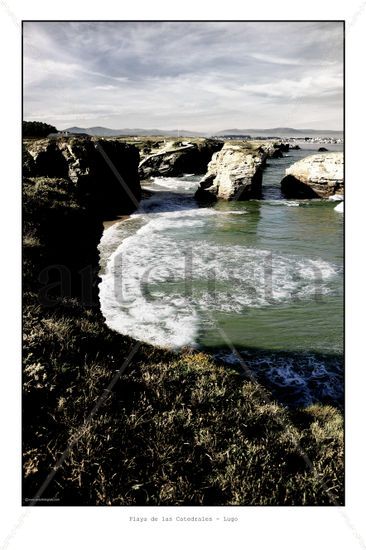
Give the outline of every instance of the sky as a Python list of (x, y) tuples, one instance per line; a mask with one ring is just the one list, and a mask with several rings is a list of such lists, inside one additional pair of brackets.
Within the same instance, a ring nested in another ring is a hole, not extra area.
[(73, 126), (104, 126), (117, 129), (128, 128), (182, 129), (203, 132), (211, 132), (234, 128), (261, 128), (284, 127), (341, 130), (343, 117), (343, 25), (339, 22), (57, 22), (25, 22), (23, 30), (24, 119), (45, 121), (61, 129)]

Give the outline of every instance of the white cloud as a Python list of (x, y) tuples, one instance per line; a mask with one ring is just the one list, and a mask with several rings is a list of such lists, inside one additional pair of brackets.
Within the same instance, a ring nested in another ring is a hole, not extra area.
[(241, 90), (254, 94), (264, 95), (268, 97), (289, 99), (293, 99), (301, 97), (306, 98), (316, 97), (320, 98), (321, 96), (333, 94), (342, 94), (342, 76), (326, 75), (324, 76), (309, 76), (296, 80), (283, 79), (278, 81), (272, 81), (261, 84), (246, 84), (240, 87)]
[(116, 90), (117, 88), (117, 86), (111, 85), (98, 85), (100, 86), (95, 86), (95, 89), (98, 90), (105, 90), (103, 91)]
[(289, 65), (298, 65), (299, 61), (295, 59), (278, 57), (273, 55), (255, 53), (250, 55), (255, 59), (268, 63), (272, 64)]

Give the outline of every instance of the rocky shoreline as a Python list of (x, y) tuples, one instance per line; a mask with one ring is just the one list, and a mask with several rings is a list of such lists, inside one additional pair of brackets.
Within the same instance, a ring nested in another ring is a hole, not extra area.
[[(210, 201), (219, 199), (228, 200), (247, 200), (261, 197), (262, 183), (262, 175), (268, 160), (280, 158), (291, 149), (300, 149), (297, 145), (293, 146), (288, 143), (280, 142), (247, 140), (239, 142), (230, 141), (225, 143), (221, 150), (214, 154), (211, 161), (208, 165), (207, 172), (201, 180), (199, 189), (196, 194), (196, 198), (201, 201)], [(311, 155), (299, 161), (286, 171), (286, 176), (282, 181), (282, 189), (287, 198), (319, 198), (343, 193), (343, 153), (328, 153), (319, 155)]]
[[(128, 214), (135, 209), (141, 195), (139, 176), (139, 150), (122, 140), (99, 140), (88, 138), (64, 138), (55, 140), (26, 140), (24, 144), (23, 218), (24, 362), (23, 429), (24, 505), (35, 496), (64, 450), (69, 447), (69, 454), (42, 496), (57, 505), (190, 505), (333, 504), (324, 489), (324, 480), (328, 483), (339, 502), (343, 501), (342, 416), (334, 407), (318, 405), (291, 411), (278, 404), (264, 387), (242, 376), (234, 369), (215, 364), (208, 355), (188, 350), (175, 354), (143, 344), (108, 329), (100, 311), (98, 296), (98, 247), (105, 219)], [(295, 432), (323, 476), (315, 476), (308, 470), (294, 441)], [(126, 357), (130, 360), (90, 423), (88, 416), (116, 373), (125, 365)], [(114, 165), (123, 176), (124, 186), (113, 170)]]
[[(30, 177), (58, 177), (67, 178), (80, 188), (84, 185), (88, 187), (87, 193), (94, 196), (97, 202), (107, 208), (107, 202), (124, 205), (120, 214), (133, 212), (141, 197), (140, 179), (154, 177), (179, 177), (186, 173), (203, 174), (195, 197), (200, 201), (209, 202), (217, 199), (230, 200), (246, 200), (260, 197), (263, 171), (268, 159), (280, 158), (292, 148), (299, 147), (283, 142), (256, 140), (226, 141), (199, 139), (192, 141), (178, 141), (166, 140), (155, 143), (152, 149), (149, 140), (139, 142), (139, 148), (121, 139), (99, 139), (90, 137), (64, 138), (55, 139), (24, 140), (24, 175)], [(343, 154), (325, 151), (314, 155), (310, 155), (289, 167), (281, 183), (283, 194), (289, 198), (324, 198), (344, 192), (344, 167)], [(93, 185), (99, 187), (99, 191), (91, 191)], [(129, 181), (128, 186), (121, 184), (121, 180)], [(116, 180), (114, 172), (121, 177)], [(101, 186), (99, 182), (103, 181), (103, 191)], [(108, 194), (108, 201), (103, 201)]]

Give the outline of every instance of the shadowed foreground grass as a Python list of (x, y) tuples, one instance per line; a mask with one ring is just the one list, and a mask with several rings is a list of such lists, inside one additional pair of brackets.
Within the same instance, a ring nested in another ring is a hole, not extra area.
[[(342, 416), (330, 406), (315, 406), (291, 412), (274, 402), (262, 387), (244, 379), (236, 372), (214, 364), (202, 353), (184, 353), (177, 356), (142, 346), (91, 422), (84, 423), (116, 371), (122, 364), (133, 343), (109, 330), (95, 311), (81, 308), (75, 300), (48, 311), (31, 305), (25, 308), (25, 335), (24, 409), (25, 464), (24, 496), (30, 498), (35, 494), (66, 447), (75, 436), (79, 439), (43, 496), (59, 499), (55, 504), (174, 505), (269, 504), (330, 504), (328, 489), (335, 498), (342, 501)], [(299, 444), (316, 467), (311, 471), (301, 455)]]

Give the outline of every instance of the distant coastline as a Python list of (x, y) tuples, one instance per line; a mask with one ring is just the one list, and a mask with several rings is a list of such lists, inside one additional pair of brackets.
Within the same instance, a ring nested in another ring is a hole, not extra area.
[(130, 128), (114, 129), (100, 126), (88, 127), (82, 127), (74, 126), (63, 129), (62, 131), (77, 134), (84, 134), (98, 136), (158, 136), (197, 137), (208, 137), (219, 136), (221, 137), (230, 135), (252, 137), (275, 138), (291, 138), (295, 137), (300, 138), (311, 137), (336, 138), (343, 138), (343, 131), (339, 130), (321, 129), (322, 130), (312, 129), (303, 129), (280, 127), (261, 129), (227, 129), (210, 132), (202, 132), (179, 129), (164, 130), (153, 128), (148, 129), (142, 128)]

